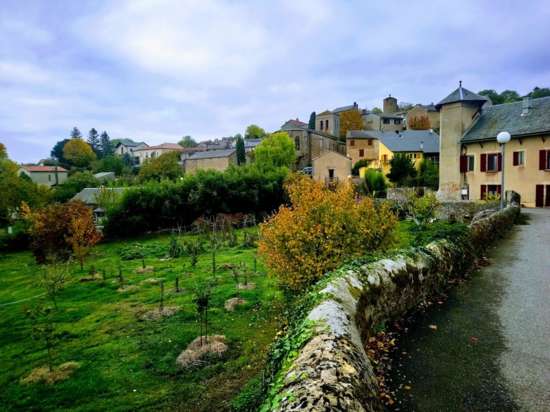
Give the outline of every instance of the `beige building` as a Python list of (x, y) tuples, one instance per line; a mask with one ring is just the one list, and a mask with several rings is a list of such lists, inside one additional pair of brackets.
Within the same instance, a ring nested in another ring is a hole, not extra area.
[(226, 149), (224, 150), (217, 150), (201, 151), (190, 154), (184, 154), (182, 158), (183, 166), (186, 173), (192, 173), (198, 170), (211, 170), (224, 171), (231, 165), (237, 165), (236, 149)]
[(34, 183), (41, 184), (49, 186), (55, 186), (64, 183), (68, 178), (68, 171), (62, 167), (58, 166), (46, 166), (26, 165), (22, 165), (19, 171), (20, 174), (24, 174), (30, 178)]
[(316, 131), (331, 135), (336, 137), (340, 137), (340, 115), (344, 112), (352, 110), (359, 110), (358, 104), (355, 102), (351, 105), (341, 107), (331, 110), (327, 110), (321, 113), (316, 115), (315, 128)]
[(148, 159), (156, 158), (165, 153), (177, 151), (178, 152), (183, 152), (186, 150), (178, 144), (170, 143), (164, 143), (157, 146), (150, 146), (138, 148), (133, 150), (133, 154), (137, 159), (138, 164), (142, 164)]
[(319, 156), (313, 159), (313, 166), (312, 176), (315, 180), (329, 184), (334, 184), (345, 181), (351, 174), (351, 159), (339, 153), (332, 151), (326, 151)]
[[(440, 167), (440, 180), (439, 197), (446, 199), (463, 199), (477, 200), (484, 199), (489, 195), (502, 195), (501, 178), (504, 168), (505, 190), (513, 190), (521, 195), (522, 204), (528, 207), (537, 207), (550, 206), (550, 97), (531, 99), (527, 98), (519, 102), (496, 105), (491, 105), (487, 98), (472, 93), (461, 86), (437, 105), (440, 109), (441, 132)], [(501, 158), (499, 145), (496, 141), (496, 135), (502, 131), (508, 131), (512, 136), (512, 140), (505, 145), (505, 157)]]

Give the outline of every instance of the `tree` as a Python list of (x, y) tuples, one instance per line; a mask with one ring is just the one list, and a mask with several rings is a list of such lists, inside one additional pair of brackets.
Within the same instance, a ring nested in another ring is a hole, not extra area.
[(439, 169), (437, 164), (431, 160), (427, 159), (423, 159), (420, 163), (418, 172), (417, 181), (417, 186), (422, 186), (437, 190), (439, 185)]
[(335, 190), (328, 189), (321, 183), (300, 175), (293, 175), (285, 185), (290, 200), (291, 206), (281, 206), (276, 214), (260, 226), (259, 252), (274, 275), (278, 277), (282, 285), (294, 291), (302, 290), (315, 282), (328, 272), (340, 266), (345, 260), (361, 256), (367, 251), (375, 251), (391, 245), (393, 229), (397, 221), (387, 204), (375, 205), (373, 199), (366, 197), (358, 200), (350, 183), (338, 185)]
[(41, 264), (51, 261), (65, 261), (73, 255), (80, 260), (85, 256), (90, 247), (94, 245), (101, 238), (95, 227), (92, 210), (81, 201), (73, 201), (63, 204), (55, 203), (39, 209), (31, 210), (25, 203), (22, 207), (23, 218), (29, 223), (29, 232), (31, 239), (31, 249), (37, 262)]
[(58, 309), (57, 298), (59, 294), (64, 287), (68, 279), (70, 271), (68, 265), (57, 262), (52, 262), (52, 264), (43, 266), (41, 272), (41, 284), (44, 288), (47, 296), (52, 302), (55, 308)]
[(57, 142), (52, 149), (50, 155), (54, 158), (62, 165), (67, 165), (67, 161), (64, 156), (64, 152), (63, 152), (65, 144), (71, 140), (69, 139), (64, 139), (62, 140)]
[(243, 138), (239, 136), (236, 141), (236, 151), (237, 161), (238, 165), (245, 164), (246, 162), (246, 154), (244, 140)]
[(308, 124), (308, 129), (313, 130), (315, 130), (316, 118), (316, 113), (315, 111), (311, 113), (310, 116)]
[(138, 176), (141, 181), (168, 179), (175, 179), (179, 177), (184, 173), (180, 161), (180, 153), (175, 151), (165, 153), (156, 158), (150, 158), (145, 161), (141, 167)]
[(8, 157), (6, 146), (4, 144), (0, 143), (0, 159), (7, 159)]
[(255, 149), (255, 160), (254, 164), (261, 170), (267, 170), (280, 167), (292, 168), (294, 165), (296, 156), (294, 143), (286, 132), (277, 132), (271, 134), (260, 143)]
[(550, 96), (550, 88), (543, 88), (535, 87), (528, 95), (532, 98), (534, 98), (545, 97)]
[(64, 146), (63, 151), (63, 155), (66, 160), (72, 165), (79, 167), (85, 167), (89, 166), (92, 161), (96, 159), (96, 156), (92, 149), (90, 145), (89, 145), (80, 138), (74, 138), (67, 142)]
[(502, 98), (504, 103), (510, 103), (522, 100), (521, 96), (515, 91), (513, 90), (504, 90), (504, 91), (500, 93), (501, 98)]
[(360, 159), (353, 165), (352, 170), (352, 175), (355, 176), (359, 176), (360, 169), (364, 167), (368, 167), (371, 161), (366, 159)]
[(116, 176), (122, 175), (125, 170), (128, 166), (127, 165), (128, 160), (125, 160), (124, 156), (122, 157), (114, 155), (110, 155), (100, 159), (96, 161), (92, 164), (92, 168), (95, 173), (102, 172), (114, 172)]
[(259, 139), (263, 138), (267, 135), (266, 134), (265, 130), (258, 126), (254, 124), (250, 124), (246, 129), (245, 134), (245, 139)]
[(339, 117), (340, 117), (340, 138), (345, 139), (348, 131), (356, 130), (360, 130), (364, 129), (364, 123), (360, 112), (356, 109), (352, 109), (341, 113)]
[(397, 153), (390, 161), (390, 173), (387, 174), (388, 179), (397, 186), (409, 186), (414, 183), (413, 179), (416, 175), (416, 170), (413, 161), (406, 155), (401, 153)]
[(96, 129), (94, 128), (93, 128), (89, 131), (87, 143), (89, 144), (96, 155), (97, 156), (99, 156), (101, 152), (99, 137), (99, 135)]
[(100, 137), (101, 155), (103, 157), (109, 156), (113, 154), (114, 154), (114, 149), (112, 144), (111, 143), (110, 138), (106, 131), (103, 131)]
[(181, 146), (185, 148), (192, 148), (198, 146), (198, 144), (191, 136), (187, 135), (186, 135), (177, 143)]
[(80, 130), (76, 127), (73, 127), (73, 128), (70, 135), (72, 139), (81, 139), (82, 137)]
[(387, 186), (385, 177), (384, 177), (383, 173), (378, 170), (374, 169), (368, 169), (365, 174), (362, 184), (366, 194), (370, 195), (374, 197), (385, 197), (386, 190)]
[(88, 171), (84, 171), (82, 172), (77, 172), (71, 175), (66, 181), (59, 185), (55, 187), (54, 194), (54, 200), (61, 202), (65, 202), (69, 200), (82, 190), (88, 187), (97, 187), (101, 184), (98, 179), (94, 177), (92, 173)]
[(374, 114), (378, 114), (378, 115), (383, 113), (383, 112), (380, 108), (376, 107), (375, 107), (370, 111)]
[(422, 115), (418, 116), (414, 116), (407, 120), (407, 127), (412, 130), (427, 130), (431, 128), (431, 124), (428, 116), (426, 115)]

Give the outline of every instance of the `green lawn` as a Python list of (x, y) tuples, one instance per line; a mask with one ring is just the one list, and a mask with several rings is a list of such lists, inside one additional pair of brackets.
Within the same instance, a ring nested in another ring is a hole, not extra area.
[[(258, 285), (255, 290), (241, 290), (241, 296), (248, 302), (232, 313), (224, 309), (224, 301), (236, 295), (236, 287), (229, 270), (220, 270), (218, 282), (214, 290), (209, 313), (211, 334), (224, 334), (229, 342), (229, 350), (224, 359), (211, 361), (206, 366), (192, 370), (180, 370), (174, 360), (200, 332), (191, 288), (196, 282), (209, 277), (211, 266), (210, 252), (202, 253), (193, 275), (184, 274), (184, 266), (189, 267), (189, 257), (168, 259), (163, 256), (167, 253), (170, 237), (166, 235), (130, 241), (108, 243), (97, 246), (81, 271), (77, 264), (73, 266), (71, 280), (59, 296), (60, 310), (57, 316), (57, 332), (61, 340), (55, 354), (57, 364), (69, 361), (79, 362), (82, 366), (68, 380), (51, 385), (41, 384), (23, 384), (19, 381), (32, 370), (46, 364), (46, 353), (41, 342), (32, 340), (30, 323), (25, 316), (25, 309), (40, 299), (32, 297), (43, 293), (39, 280), (39, 268), (29, 252), (5, 254), (0, 257), (0, 410), (50, 410), (109, 411), (150, 409), (195, 411), (228, 409), (230, 401), (250, 378), (261, 370), (267, 349), (279, 327), (282, 297), (273, 279), (266, 276), (263, 267), (258, 262), (258, 273), (250, 280)], [(136, 270), (142, 266), (141, 260), (122, 260), (123, 272), (127, 284), (137, 286), (133, 292), (119, 292), (115, 275), (121, 249), (139, 242), (152, 251), (146, 259), (146, 265), (154, 267), (154, 273), (138, 274)], [(166, 291), (165, 306), (176, 305), (182, 309), (172, 317), (156, 321), (140, 321), (139, 313), (159, 307), (160, 286), (145, 280), (152, 278), (164, 278)], [(252, 248), (223, 246), (218, 253), (217, 264), (245, 262), (251, 269), (256, 250)], [(111, 278), (106, 281), (79, 282), (91, 265), (109, 271)], [(174, 290), (174, 279), (178, 274), (183, 291), (177, 295)], [(19, 300), (26, 301), (6, 305)]]

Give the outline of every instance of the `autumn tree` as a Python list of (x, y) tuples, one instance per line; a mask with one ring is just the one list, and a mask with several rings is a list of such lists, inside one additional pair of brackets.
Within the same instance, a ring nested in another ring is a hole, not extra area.
[(360, 112), (356, 109), (352, 109), (341, 113), (339, 117), (340, 119), (340, 138), (345, 140), (348, 131), (356, 130), (360, 130), (364, 129), (364, 123)]
[(175, 151), (165, 153), (156, 158), (150, 158), (146, 160), (140, 168), (139, 174), (138, 176), (141, 181), (168, 179), (175, 179), (179, 177), (183, 174), (183, 169), (180, 163), (180, 153)]
[(83, 269), (85, 259), (94, 245), (98, 243), (101, 238), (100, 233), (96, 230), (91, 210), (86, 208), (87, 213), (82, 210), (77, 213), (72, 214), (68, 223), (68, 234), (67, 239), (71, 246), (73, 256), (79, 261), (81, 270)]
[(255, 165), (261, 170), (267, 170), (279, 167), (293, 168), (296, 156), (294, 143), (290, 137), (286, 132), (277, 132), (271, 134), (260, 143), (254, 150), (255, 156)]
[(431, 124), (428, 116), (426, 115), (420, 115), (418, 116), (414, 116), (407, 120), (407, 126), (409, 129), (416, 130), (427, 130), (431, 128)]
[(329, 271), (335, 269), (345, 261), (388, 246), (392, 243), (392, 235), (396, 220), (387, 204), (375, 205), (372, 198), (357, 199), (351, 184), (347, 183), (337, 186), (335, 190), (330, 190), (320, 183), (302, 175), (293, 175), (285, 185), (291, 205), (281, 207), (275, 215), (260, 227), (259, 252), (264, 259), (271, 273), (278, 277), (282, 285), (292, 290), (302, 290), (318, 280)]
[(63, 151), (63, 155), (66, 160), (71, 164), (78, 167), (85, 167), (89, 166), (92, 161), (96, 159), (96, 156), (90, 145), (80, 138), (73, 138), (67, 142), (64, 146)]
[(245, 139), (260, 139), (266, 136), (267, 133), (266, 133), (264, 129), (258, 126), (259, 125), (252, 124), (247, 127), (245, 133)]

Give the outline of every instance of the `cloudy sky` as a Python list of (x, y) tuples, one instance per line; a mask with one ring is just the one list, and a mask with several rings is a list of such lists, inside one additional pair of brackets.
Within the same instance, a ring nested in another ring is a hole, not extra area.
[(188, 133), (199, 140), (242, 133), (247, 124), (256, 123), (271, 131), (279, 127), (287, 118), (307, 119), (310, 113), (357, 102), (362, 107), (380, 106), (382, 98), (390, 93), (403, 102), (437, 102), (456, 87), (460, 79), (469, 90), (512, 88), (524, 94), (535, 86), (550, 86), (550, 2), (546, 0), (514, 1), (391, 1), (285, 0), (281, 1), (155, 0), (0, 0), (0, 142), (6, 143), (11, 158), (25, 163), (46, 157), (55, 141), (68, 137), (71, 127), (78, 126), (84, 135), (91, 128), (108, 131), (112, 138), (127, 137), (152, 143), (175, 142)]

